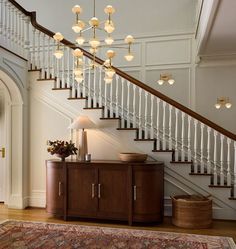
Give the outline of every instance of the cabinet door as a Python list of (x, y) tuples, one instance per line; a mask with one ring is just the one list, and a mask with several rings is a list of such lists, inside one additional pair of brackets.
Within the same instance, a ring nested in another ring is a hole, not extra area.
[(97, 192), (96, 188), (97, 178), (97, 170), (91, 165), (77, 164), (73, 164), (67, 163), (67, 177), (68, 175), (67, 183), (68, 181), (67, 188), (67, 215), (72, 216), (90, 217), (92, 218), (96, 216), (97, 206), (97, 196), (96, 198)]
[(145, 165), (143, 166), (134, 166), (133, 169), (133, 220), (135, 221), (152, 222), (161, 221), (163, 214), (163, 189), (164, 179), (163, 170), (163, 166), (157, 166)]
[(46, 169), (46, 209), (49, 213), (57, 215), (63, 215), (64, 209), (64, 186), (63, 167), (63, 163), (59, 162), (47, 162)]
[(98, 197), (99, 202), (98, 203), (98, 217), (108, 219), (117, 219), (128, 220), (128, 167), (125, 165), (120, 166), (118, 165), (112, 165), (106, 164), (106, 165), (99, 167)]

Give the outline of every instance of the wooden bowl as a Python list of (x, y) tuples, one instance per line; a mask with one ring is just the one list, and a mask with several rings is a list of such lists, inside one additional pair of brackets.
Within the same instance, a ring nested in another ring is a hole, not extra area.
[(142, 162), (146, 161), (148, 155), (147, 154), (137, 153), (120, 153), (119, 156), (121, 161), (128, 162)]

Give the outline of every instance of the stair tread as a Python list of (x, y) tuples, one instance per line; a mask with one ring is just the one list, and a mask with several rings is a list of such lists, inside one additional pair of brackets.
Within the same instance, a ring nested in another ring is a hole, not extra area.
[(51, 80), (55, 81), (57, 79), (55, 78), (47, 78), (43, 79), (37, 79), (37, 81), (47, 81)]
[(74, 100), (87, 99), (86, 97), (70, 97), (66, 99), (70, 100)]
[(70, 90), (72, 88), (68, 87), (65, 87), (61, 88), (52, 88), (52, 90)]
[(191, 173), (188, 174), (190, 175), (194, 175), (207, 176), (211, 176), (214, 174), (208, 173), (195, 173), (191, 172)]
[(39, 71), (40, 73), (41, 69), (29, 69), (28, 72), (30, 72)]
[(236, 200), (236, 197), (230, 197), (229, 200)]
[(138, 130), (138, 128), (117, 128), (117, 130)]
[(134, 139), (134, 141), (155, 141), (157, 139)]
[(104, 109), (104, 107), (85, 107), (82, 109)]
[(213, 185), (211, 184), (207, 186), (211, 187), (215, 188), (213, 187), (218, 188), (231, 188), (231, 186), (223, 185)]
[(174, 150), (152, 150), (152, 152), (172, 152), (173, 154)]
[(100, 118), (100, 120), (120, 120), (120, 118), (116, 117), (111, 117), (107, 118)]
[(190, 161), (170, 161), (170, 163), (177, 164), (191, 164), (194, 162)]

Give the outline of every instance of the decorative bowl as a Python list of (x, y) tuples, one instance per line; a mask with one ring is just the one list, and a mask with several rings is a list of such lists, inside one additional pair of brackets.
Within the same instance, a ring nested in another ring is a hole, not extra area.
[(148, 155), (147, 154), (137, 153), (120, 153), (119, 156), (120, 160), (126, 162), (142, 162), (146, 161)]

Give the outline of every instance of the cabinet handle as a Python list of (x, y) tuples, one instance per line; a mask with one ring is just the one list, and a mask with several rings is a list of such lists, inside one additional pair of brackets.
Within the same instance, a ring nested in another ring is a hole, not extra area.
[(98, 184), (98, 197), (100, 200), (101, 196), (101, 184)]
[(59, 182), (59, 187), (58, 188), (59, 190), (58, 195), (61, 196), (62, 196), (62, 187), (63, 183), (61, 182)]
[(134, 201), (138, 200), (137, 199), (137, 188), (135, 184), (133, 188), (134, 194)]
[(92, 200), (95, 196), (95, 184), (92, 184)]

